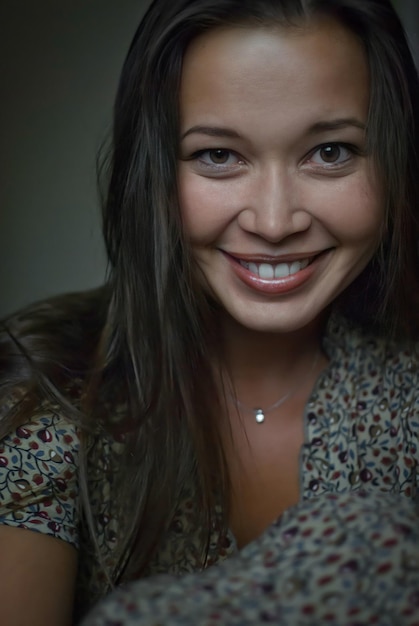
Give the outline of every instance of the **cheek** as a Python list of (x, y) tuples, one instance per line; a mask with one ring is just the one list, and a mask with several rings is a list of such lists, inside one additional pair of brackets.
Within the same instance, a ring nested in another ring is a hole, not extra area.
[(202, 177), (186, 173), (180, 173), (178, 180), (178, 191), (180, 211), (184, 233), (193, 243), (202, 244), (213, 241), (223, 230), (230, 220), (225, 194), (222, 190), (220, 185)]
[(367, 243), (370, 242), (373, 249), (378, 245), (383, 236), (385, 224), (385, 218), (384, 201), (381, 193), (369, 185), (367, 185), (359, 191), (356, 204), (354, 203), (348, 212), (349, 216), (349, 220), (347, 220), (347, 228), (349, 233), (354, 241), (363, 240)]
[(198, 197), (197, 191), (190, 177), (184, 170), (181, 163), (179, 170), (178, 179), (178, 199), (183, 230), (188, 237), (191, 237), (197, 226), (196, 222), (199, 214), (200, 204)]
[(382, 239), (385, 223), (385, 215), (383, 195), (378, 185), (370, 181), (367, 176), (362, 175), (353, 179), (342, 179), (338, 187), (329, 193), (325, 193), (319, 204), (319, 211), (323, 214), (324, 223), (329, 224), (330, 229), (338, 239), (346, 243), (360, 246), (365, 245), (371, 246), (372, 251)]

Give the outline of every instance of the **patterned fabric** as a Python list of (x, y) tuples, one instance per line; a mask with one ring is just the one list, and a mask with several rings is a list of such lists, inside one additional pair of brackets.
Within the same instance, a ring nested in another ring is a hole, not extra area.
[(361, 487), (389, 491), (411, 497), (416, 496), (419, 479), (419, 354), (399, 345), (394, 345), (374, 338), (369, 334), (333, 318), (329, 325), (329, 331), (324, 341), (324, 348), (330, 360), (330, 364), (319, 379), (306, 408), (305, 423), (306, 435), (301, 457), (301, 492), (305, 498), (327, 491), (342, 491)]
[[(365, 489), (369, 491), (391, 492), (411, 499), (417, 497), (419, 480), (419, 354), (401, 345), (394, 345), (356, 327), (339, 317), (333, 315), (326, 330), (323, 347), (330, 360), (329, 366), (318, 379), (305, 410), (305, 442), (301, 451), (301, 497), (308, 500), (326, 493), (337, 493)], [(115, 465), (121, 445), (99, 436), (92, 441), (89, 453), (89, 476), (91, 499), (103, 561), (99, 563), (84, 523), (80, 521), (77, 473), (79, 441), (75, 427), (52, 411), (21, 427), (0, 443), (0, 523), (37, 530), (71, 543), (80, 549), (78, 613), (83, 614), (87, 608), (110, 589), (102, 565), (113, 567), (115, 541), (118, 531), (118, 522), (111, 491)], [(193, 516), (193, 494), (185, 487), (185, 494), (167, 534), (149, 566), (147, 575), (166, 572), (177, 575), (202, 569), (202, 559), (196, 533), (191, 527)], [(208, 563), (212, 565), (236, 553), (234, 537), (230, 534), (222, 539), (222, 548), (218, 550), (220, 529), (216, 525), (212, 530)]]
[(410, 501), (391, 494), (358, 492), (340, 494), (323, 494), (315, 500), (307, 500), (286, 511), (278, 521), (236, 556), (203, 572), (178, 578), (163, 575), (136, 582), (119, 589), (94, 610), (82, 626), (251, 626), (267, 624), (286, 626), (363, 626), (370, 623), (385, 626), (419, 626), (419, 510)]
[(0, 443), (0, 523), (38, 531), (64, 540), (78, 547), (78, 526), (79, 522), (77, 502), (78, 491), (77, 464), (79, 441), (74, 427), (70, 425), (61, 417), (55, 414), (49, 414), (38, 418), (32, 422), (18, 428)]

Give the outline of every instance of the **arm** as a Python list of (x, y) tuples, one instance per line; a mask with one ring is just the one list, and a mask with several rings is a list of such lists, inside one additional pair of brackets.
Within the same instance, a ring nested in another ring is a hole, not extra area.
[(78, 485), (77, 476), (78, 438), (74, 427), (58, 415), (46, 413), (17, 428), (0, 442), (0, 622), (2, 626), (71, 626), (77, 565), (78, 525)]
[(2, 626), (71, 626), (77, 563), (77, 550), (66, 542), (37, 532), (5, 526), (0, 526), (0, 609)]

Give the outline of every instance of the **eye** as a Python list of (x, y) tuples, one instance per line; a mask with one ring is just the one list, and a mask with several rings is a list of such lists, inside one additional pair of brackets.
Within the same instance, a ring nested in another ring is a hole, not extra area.
[(318, 165), (340, 165), (350, 160), (353, 155), (354, 150), (351, 149), (348, 145), (336, 143), (331, 143), (329, 144), (325, 144), (317, 148), (312, 154), (309, 160)]
[(206, 168), (216, 170), (229, 170), (244, 164), (244, 161), (234, 152), (230, 150), (222, 148), (215, 148), (213, 149), (207, 149), (198, 151), (192, 155), (192, 159), (196, 161), (201, 168)]
[(228, 150), (222, 149), (217, 149), (213, 150), (209, 150), (208, 153), (209, 160), (213, 163), (217, 165), (222, 165), (227, 164), (231, 155), (231, 154)]

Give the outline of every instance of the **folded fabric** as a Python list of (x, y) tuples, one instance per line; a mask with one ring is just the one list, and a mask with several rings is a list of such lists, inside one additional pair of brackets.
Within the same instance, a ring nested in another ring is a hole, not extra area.
[(325, 494), (302, 502), (288, 510), (257, 539), (232, 558), (201, 572), (177, 578), (164, 575), (134, 582), (110, 594), (83, 622), (83, 626), (254, 626), (260, 624), (277, 624), (285, 626), (353, 626), (371, 624), (382, 626), (419, 626), (419, 503), (392, 494), (355, 491), (341, 494)]

